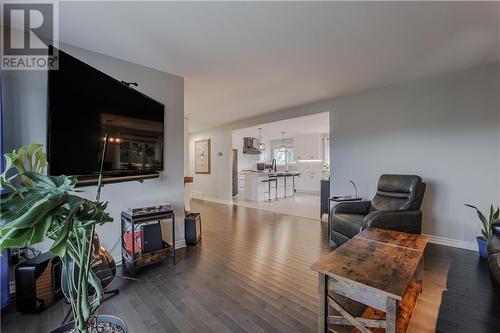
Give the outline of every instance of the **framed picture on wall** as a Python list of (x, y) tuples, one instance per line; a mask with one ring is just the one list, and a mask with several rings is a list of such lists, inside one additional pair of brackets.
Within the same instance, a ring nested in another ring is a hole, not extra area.
[(210, 174), (211, 170), (210, 171), (211, 159), (211, 139), (204, 140), (199, 140), (195, 141), (195, 173), (200, 174)]

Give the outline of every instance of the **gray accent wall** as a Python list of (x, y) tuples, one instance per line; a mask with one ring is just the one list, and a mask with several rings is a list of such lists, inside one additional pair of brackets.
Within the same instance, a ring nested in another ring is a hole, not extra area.
[[(184, 186), (183, 182), (184, 172), (184, 82), (183, 78), (108, 56), (67, 45), (60, 45), (61, 49), (94, 67), (119, 80), (138, 82), (139, 86), (136, 89), (159, 101), (165, 105), (165, 124), (164, 169), (159, 179), (147, 180), (143, 183), (131, 182), (104, 185), (101, 197), (103, 201), (109, 201), (109, 211), (115, 220), (111, 223), (98, 228), (98, 232), (105, 247), (113, 250), (111, 254), (117, 258), (120, 254), (120, 213), (125, 206), (135, 204), (139, 201), (144, 204), (161, 200), (173, 203), (177, 219), (176, 238), (178, 245), (184, 245)], [(4, 136), (5, 152), (33, 142), (46, 143), (47, 117), (47, 73), (42, 71), (2, 71), (4, 114)], [(96, 186), (83, 188), (82, 195), (90, 199), (95, 198)], [(78, 126), (78, 124), (68, 124), (68, 126)]]
[[(331, 188), (332, 195), (351, 194), (353, 190), (347, 180), (352, 179), (357, 183), (361, 194), (368, 199), (374, 195), (378, 178), (382, 173), (418, 174), (429, 184), (423, 204), (424, 219), (423, 232), (430, 235), (450, 239), (458, 246), (474, 248), (475, 236), (480, 234), (480, 225), (474, 212), (465, 207), (464, 203), (476, 204), (483, 209), (500, 203), (500, 63), (495, 63), (461, 71), (401, 83), (368, 91), (334, 98), (294, 108), (280, 110), (190, 135), (190, 146), (197, 138), (212, 138), (212, 143), (217, 150), (229, 154), (231, 148), (230, 133), (235, 129), (326, 111), (330, 111), (330, 125), (332, 177)], [(223, 163), (213, 162), (212, 175), (195, 175), (192, 191), (223, 202), (231, 201), (230, 182), (230, 165), (227, 159), (227, 166)], [(192, 158), (190, 163), (193, 170)]]
[(333, 105), (333, 117), (331, 117), (333, 169), (332, 193), (340, 194), (350, 191), (350, 184), (346, 183), (346, 179), (353, 179), (359, 186), (362, 195), (369, 198), (375, 194), (378, 175), (385, 173), (404, 173), (421, 175), (428, 185), (423, 205), (424, 220), (423, 232), (430, 235), (472, 242), (479, 233), (480, 226), (474, 211), (465, 207), (463, 203), (472, 203), (485, 210), (491, 204), (498, 205), (500, 201), (499, 170), (500, 145), (498, 139), (500, 132), (499, 96), (500, 92), (499, 63), (492, 65), (405, 83), (364, 93), (336, 99)]

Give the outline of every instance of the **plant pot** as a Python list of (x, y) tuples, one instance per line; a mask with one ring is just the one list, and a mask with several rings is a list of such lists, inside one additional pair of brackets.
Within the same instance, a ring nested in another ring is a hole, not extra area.
[(478, 245), (480, 257), (485, 258), (489, 257), (488, 256), (487, 251), (487, 241), (485, 238), (481, 236), (477, 236), (476, 238)]
[[(109, 315), (100, 315), (96, 316), (98, 324), (99, 323), (105, 322), (109, 323), (114, 324), (122, 329), (124, 333), (127, 333), (127, 326), (124, 321), (117, 317)], [(74, 321), (72, 321), (50, 332), (53, 333), (66, 333), (73, 329), (75, 324)], [(92, 333), (94, 332), (90, 332), (88, 333)]]

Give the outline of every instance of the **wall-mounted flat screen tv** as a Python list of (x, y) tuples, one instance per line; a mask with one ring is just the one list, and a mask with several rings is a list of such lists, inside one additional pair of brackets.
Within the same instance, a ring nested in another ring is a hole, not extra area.
[(154, 173), (163, 169), (164, 117), (164, 105), (108, 75), (64, 52), (59, 50), (59, 69), (48, 71), (48, 144), (49, 174), (54, 175), (75, 175), (82, 179), (98, 175), (105, 135), (108, 134), (108, 143), (104, 166), (104, 175), (116, 177)]

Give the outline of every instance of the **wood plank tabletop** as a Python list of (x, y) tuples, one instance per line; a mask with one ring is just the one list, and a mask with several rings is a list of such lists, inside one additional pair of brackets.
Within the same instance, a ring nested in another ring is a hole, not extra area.
[[(404, 235), (395, 235), (388, 237), (386, 233), (375, 231), (370, 231), (352, 239), (311, 265), (311, 269), (331, 277), (344, 279), (370, 287), (383, 292), (394, 298), (401, 300), (423, 255), (423, 248), (426, 242), (426, 238), (416, 238), (414, 246), (404, 240)], [(401, 246), (397, 244), (406, 244), (406, 246)], [(414, 234), (407, 237), (413, 238)]]
[(427, 236), (412, 234), (384, 229), (376, 228), (370, 228), (364, 230), (355, 236), (353, 237), (356, 238), (363, 239), (380, 242), (396, 246), (404, 247), (413, 249), (419, 251), (424, 251), (427, 244), (428, 238)]

